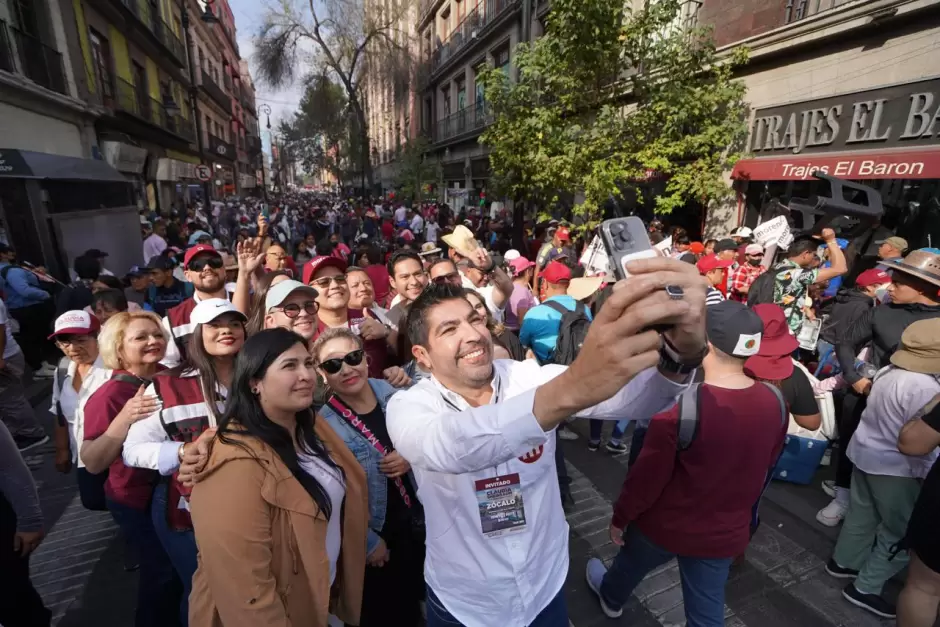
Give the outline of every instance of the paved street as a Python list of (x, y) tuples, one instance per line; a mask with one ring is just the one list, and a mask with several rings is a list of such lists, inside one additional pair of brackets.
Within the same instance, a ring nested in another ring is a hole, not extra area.
[[(763, 525), (748, 549), (746, 562), (733, 571), (725, 604), (728, 627), (836, 627), (883, 627), (894, 622), (880, 620), (846, 603), (841, 596), (841, 585), (826, 575), (823, 568), (837, 533), (808, 521), (827, 498), (818, 488), (776, 484), (771, 487), (762, 510)], [(89, 512), (80, 505), (73, 475), (61, 476), (53, 469), (51, 445), (27, 458), (40, 488), (49, 534), (32, 559), (33, 579), (55, 616), (53, 624), (62, 627), (132, 627), (137, 575), (123, 571), (123, 545), (107, 513)], [(609, 563), (616, 551), (607, 534), (612, 500), (618, 495), (628, 456), (612, 456), (603, 451), (590, 452), (586, 450), (587, 423), (574, 425), (582, 439), (564, 443), (578, 508), (571, 516), (571, 567), (567, 587), (572, 627), (627, 625), (634, 627), (676, 626), (684, 624), (681, 588), (675, 562), (649, 575), (619, 621), (604, 618), (592, 593), (587, 588), (583, 574), (586, 561), (595, 554)], [(47, 397), (39, 403), (37, 415), (51, 428)], [(895, 597), (900, 587), (892, 582), (887, 596)]]

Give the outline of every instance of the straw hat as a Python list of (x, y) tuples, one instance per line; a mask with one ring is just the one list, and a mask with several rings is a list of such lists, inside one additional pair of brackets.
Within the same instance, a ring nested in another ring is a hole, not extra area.
[(936, 286), (940, 286), (940, 250), (933, 248), (923, 248), (911, 252), (902, 259), (883, 260), (879, 264), (888, 269), (905, 273), (923, 280)]
[(464, 256), (470, 256), (469, 254), (476, 250), (479, 246), (473, 234), (469, 229), (462, 225), (458, 225), (451, 234), (443, 235), (442, 239), (448, 246)]
[(940, 374), (940, 318), (934, 318), (915, 322), (909, 325), (902, 334), (901, 347), (891, 357), (891, 363), (898, 367), (914, 372), (933, 375)]
[(605, 280), (605, 276), (596, 276), (594, 277), (584, 277), (574, 278), (570, 280), (567, 294), (573, 298), (580, 301), (590, 297), (596, 293)]

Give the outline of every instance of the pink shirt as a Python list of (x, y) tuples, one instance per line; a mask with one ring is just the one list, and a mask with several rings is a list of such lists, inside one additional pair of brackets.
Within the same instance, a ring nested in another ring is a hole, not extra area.
[(521, 321), (518, 316), (520, 309), (530, 309), (538, 304), (530, 289), (526, 286), (522, 285), (518, 283), (514, 283), (513, 290), (509, 300), (509, 305), (505, 310), (505, 318), (504, 322), (506, 327), (512, 330), (518, 330), (521, 325)]

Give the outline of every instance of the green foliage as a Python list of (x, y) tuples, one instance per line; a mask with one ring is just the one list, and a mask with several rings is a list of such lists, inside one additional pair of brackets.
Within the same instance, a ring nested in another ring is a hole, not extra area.
[(440, 177), (440, 165), (438, 161), (428, 159), (427, 155), (430, 151), (430, 144), (425, 136), (420, 136), (411, 140), (403, 146), (396, 163), (397, 167), (395, 181), (395, 185), (400, 191), (402, 196), (417, 201), (424, 200), (431, 196), (423, 191), (426, 185), (436, 183)]
[(483, 73), (486, 100), (495, 120), (480, 139), (491, 148), (490, 160), (497, 190), (519, 200), (535, 200), (544, 207), (575, 191), (583, 191), (586, 200), (576, 210), (587, 226), (594, 226), (606, 201), (640, 185), (652, 173), (665, 179), (665, 192), (656, 199), (656, 212), (668, 213), (690, 200), (702, 202), (725, 196), (730, 192), (721, 175), (738, 159), (737, 149), (746, 137), (745, 87), (733, 78), (734, 69), (748, 60), (743, 49), (719, 60), (709, 29), (680, 27), (681, 0), (654, 0), (641, 10), (626, 9), (623, 0), (552, 0), (545, 36), (515, 48), (516, 81), (494, 67)]

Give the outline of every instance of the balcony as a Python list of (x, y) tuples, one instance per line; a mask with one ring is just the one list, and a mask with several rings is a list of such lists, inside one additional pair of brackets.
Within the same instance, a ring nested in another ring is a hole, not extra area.
[(41, 86), (64, 95), (68, 95), (63, 66), (62, 56), (58, 51), (16, 28), (8, 27), (5, 21), (0, 20), (0, 70), (21, 74)]
[(231, 161), (236, 161), (237, 157), (235, 146), (214, 135), (209, 134), (209, 147), (208, 151), (213, 158), (222, 158)]
[(196, 140), (192, 121), (185, 118), (180, 115), (168, 115), (163, 103), (157, 99), (150, 97), (145, 88), (138, 87), (121, 78), (114, 78), (115, 87), (113, 100), (107, 104), (118, 110), (133, 116), (163, 130), (191, 141)]
[(861, 0), (787, 0), (785, 7), (785, 13), (784, 20), (786, 24), (792, 23), (814, 15), (835, 9), (851, 3), (857, 3)]
[(434, 136), (435, 143), (442, 143), (462, 136), (480, 132), (493, 121), (493, 116), (485, 102), (478, 102), (437, 121)]
[[(512, 9), (520, 6), (520, 0), (481, 0), (480, 4), (464, 18), (461, 22), (432, 52), (430, 56), (430, 72), (434, 73), (440, 69), (466, 47), (475, 41), (483, 37), (487, 28)], [(839, 1), (837, 0), (812, 0), (816, 1)]]
[(154, 13), (148, 0), (120, 0), (122, 5), (149, 31), (160, 45), (169, 53), (176, 65), (180, 68), (186, 68), (186, 52), (183, 44), (170, 27), (159, 15)]
[(200, 86), (209, 96), (227, 112), (231, 109), (231, 98), (218, 86), (207, 72), (204, 69), (201, 73), (202, 80)]
[(253, 135), (246, 135), (246, 149), (250, 156), (254, 157), (258, 155), (262, 150), (262, 142), (261, 138)]

